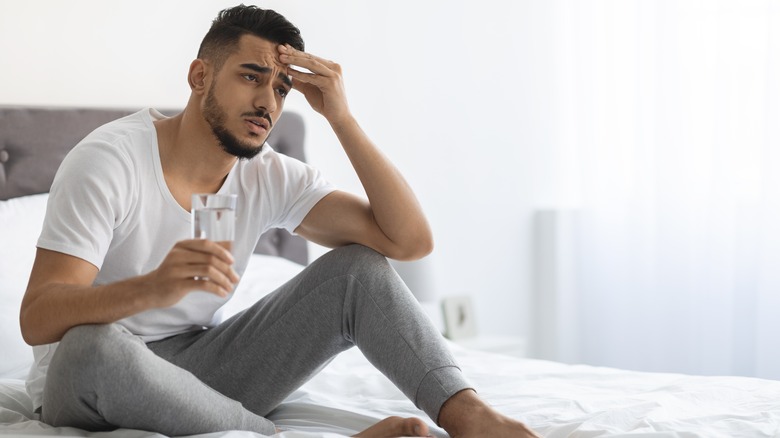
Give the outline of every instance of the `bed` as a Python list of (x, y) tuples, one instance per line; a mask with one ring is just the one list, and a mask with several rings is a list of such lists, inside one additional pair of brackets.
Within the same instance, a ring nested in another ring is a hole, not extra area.
[[(780, 437), (780, 382), (742, 377), (649, 373), (519, 358), (471, 350), (450, 343), (459, 363), (480, 394), (501, 412), (522, 420), (546, 437)], [(34, 247), (46, 207), (46, 194), (58, 165), (68, 150), (93, 128), (133, 111), (127, 110), (60, 108), (0, 107), (0, 435), (27, 436), (161, 437), (146, 431), (123, 429), (95, 434), (72, 428), (53, 428), (37, 421), (23, 383), (33, 360), (31, 350), (22, 340), (18, 325), (18, 311), (35, 251)], [(289, 396), (269, 417), (282, 428), (279, 437), (347, 437), (390, 415), (417, 416), (427, 420), (435, 436), (447, 436), (367, 362), (356, 348), (337, 356), (320, 374)], [(263, 236), (232, 301), (227, 304), (226, 313), (231, 315), (266, 294), (298, 272), (308, 261), (306, 242), (279, 229)], [(277, 150), (303, 160), (304, 128), (301, 116), (290, 112), (282, 117), (268, 142)], [(257, 437), (262, 435), (238, 431), (198, 435), (198, 437)]]

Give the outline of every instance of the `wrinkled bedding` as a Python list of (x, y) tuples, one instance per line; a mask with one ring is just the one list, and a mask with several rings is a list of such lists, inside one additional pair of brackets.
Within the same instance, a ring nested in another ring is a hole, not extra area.
[[(453, 345), (453, 349), (464, 371), (478, 390), (496, 409), (524, 421), (549, 438), (606, 436), (613, 437), (780, 437), (780, 382), (740, 377), (710, 377), (638, 372), (517, 358), (469, 350)], [(390, 382), (370, 365), (358, 350), (352, 349), (339, 356), (318, 375), (288, 398), (270, 417), (273, 421), (286, 430), (276, 435), (281, 437), (348, 436), (387, 416), (393, 415), (425, 417)], [(162, 435), (140, 431), (120, 430), (109, 433), (92, 433), (70, 428), (51, 428), (35, 420), (22, 381), (17, 379), (1, 379), (0, 384), (0, 434), (23, 436), (43, 436), (158, 437)], [(261, 435), (248, 432), (231, 431), (217, 434), (204, 434), (197, 437), (256, 437)], [(436, 436), (447, 436), (429, 421)]]
[[(501, 412), (519, 419), (549, 438), (632, 437), (658, 438), (719, 437), (780, 437), (780, 382), (742, 377), (712, 377), (640, 372), (518, 358), (482, 352), (450, 344), (464, 372), (481, 395)], [(284, 431), (275, 435), (281, 437), (340, 437), (352, 435), (389, 415), (424, 417), (436, 436), (447, 436), (366, 360), (356, 348), (337, 357), (318, 375), (290, 396), (270, 417)], [(92, 433), (72, 428), (54, 428), (37, 421), (20, 375), (0, 377), (0, 435), (35, 437), (65, 436), (74, 437), (162, 437), (151, 432), (123, 429), (111, 432)], [(226, 305), (225, 316), (231, 315), (277, 287), (300, 270), (301, 266), (277, 257), (254, 255), (233, 300)], [(199, 435), (199, 438), (241, 438), (262, 436), (251, 432), (228, 431)]]

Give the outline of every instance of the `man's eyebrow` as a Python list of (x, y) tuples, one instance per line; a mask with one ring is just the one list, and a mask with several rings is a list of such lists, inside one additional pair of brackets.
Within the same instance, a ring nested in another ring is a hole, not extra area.
[[(273, 70), (269, 67), (263, 66), (253, 63), (245, 63), (240, 65), (241, 67), (252, 70), (259, 73), (264, 74), (270, 74)], [(283, 83), (289, 87), (292, 87), (292, 82), (288, 75), (280, 72), (277, 76)]]

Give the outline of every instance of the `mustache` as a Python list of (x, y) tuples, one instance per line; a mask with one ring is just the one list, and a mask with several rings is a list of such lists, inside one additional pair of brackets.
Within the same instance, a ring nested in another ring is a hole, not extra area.
[(250, 116), (251, 117), (263, 118), (268, 121), (269, 131), (273, 126), (273, 122), (270, 116), (266, 111), (258, 110), (259, 111), (255, 111), (247, 112), (242, 114), (242, 117)]

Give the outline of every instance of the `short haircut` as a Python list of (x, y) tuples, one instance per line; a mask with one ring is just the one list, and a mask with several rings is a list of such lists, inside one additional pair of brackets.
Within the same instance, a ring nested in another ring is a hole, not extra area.
[(213, 21), (210, 29), (202, 41), (197, 55), (199, 59), (205, 59), (214, 62), (215, 67), (218, 71), (229, 56), (237, 51), (240, 38), (244, 35), (253, 35), (278, 44), (287, 44), (300, 51), (304, 51), (304, 42), (297, 27), (280, 14), (272, 10), (264, 10), (252, 5), (248, 6), (242, 5), (222, 10)]

